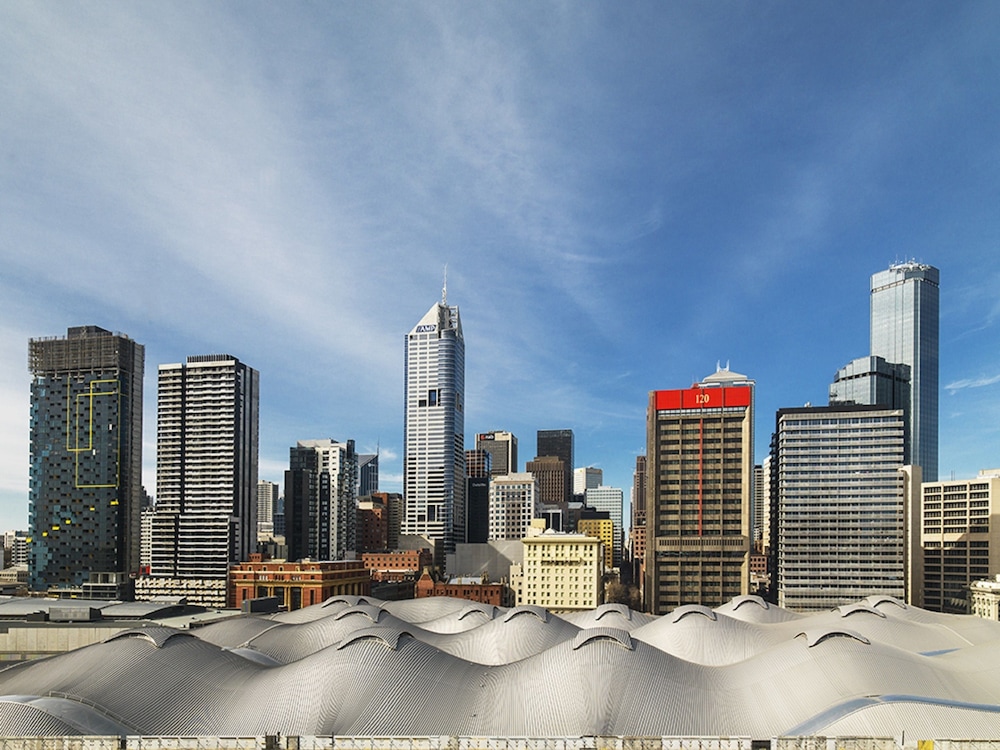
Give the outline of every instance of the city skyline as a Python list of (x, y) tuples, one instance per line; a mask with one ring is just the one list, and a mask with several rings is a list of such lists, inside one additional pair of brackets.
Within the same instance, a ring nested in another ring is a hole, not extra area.
[[(465, 447), (488, 430), (507, 430), (530, 446), (538, 429), (573, 429), (577, 465), (602, 468), (606, 485), (627, 488), (643, 443), (647, 392), (690, 385), (720, 362), (756, 380), (756, 462), (764, 458), (776, 409), (822, 403), (837, 368), (869, 351), (869, 278), (897, 261), (914, 259), (941, 269), (939, 480), (1000, 466), (1000, 305), (996, 297), (1000, 175), (984, 167), (996, 150), (992, 121), (1000, 96), (991, 78), (1000, 46), (1000, 7), (974, 2), (897, 9), (856, 3), (834, 7), (651, 4), (516, 8), (435, 4), (416, 6), (207, 6), (8, 5), (0, 9), (0, 141), (5, 144), (0, 289), (6, 304), (0, 331), (0, 519), (5, 528), (27, 528), (30, 376), (26, 366), (27, 341), (95, 324), (144, 344), (148, 370), (197, 352), (228, 351), (261, 371), (261, 478), (281, 482), (290, 446), (303, 439), (355, 439), (359, 453), (379, 453), (381, 489), (402, 490), (403, 368), (399, 340), (437, 294), (446, 263), (451, 301), (461, 307), (467, 345)], [(145, 377), (143, 484), (155, 496), (156, 378)]]

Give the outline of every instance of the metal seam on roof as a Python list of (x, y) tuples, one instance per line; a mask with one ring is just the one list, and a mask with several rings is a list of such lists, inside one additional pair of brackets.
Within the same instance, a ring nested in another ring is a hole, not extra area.
[(627, 631), (616, 628), (604, 627), (598, 627), (580, 631), (575, 637), (573, 641), (572, 647), (574, 651), (578, 650), (585, 645), (596, 640), (611, 640), (631, 651), (635, 648), (633, 640)]

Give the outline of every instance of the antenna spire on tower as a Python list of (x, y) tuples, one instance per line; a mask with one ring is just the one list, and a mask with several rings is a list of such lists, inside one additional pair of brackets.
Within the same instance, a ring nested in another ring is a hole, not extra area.
[(445, 264), (444, 269), (444, 279), (442, 293), (442, 305), (447, 306), (447, 264)]

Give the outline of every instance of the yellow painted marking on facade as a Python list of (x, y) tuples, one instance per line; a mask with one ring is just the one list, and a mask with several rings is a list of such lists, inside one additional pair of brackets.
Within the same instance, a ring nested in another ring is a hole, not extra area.
[[(67, 430), (66, 443), (68, 452), (75, 454), (74, 465), (74, 486), (79, 489), (118, 488), (120, 484), (120, 450), (116, 452), (115, 482), (104, 484), (82, 484), (79, 477), (80, 455), (94, 450), (94, 399), (103, 396), (121, 397), (117, 380), (113, 379), (90, 380), (88, 392), (77, 395), (75, 414), (72, 409), (71, 386), (67, 382)], [(81, 413), (86, 417), (86, 445), (81, 446), (80, 424), (82, 420)], [(120, 442), (120, 408), (118, 410), (115, 439)], [(97, 385), (112, 384), (114, 388), (108, 391), (98, 390)]]

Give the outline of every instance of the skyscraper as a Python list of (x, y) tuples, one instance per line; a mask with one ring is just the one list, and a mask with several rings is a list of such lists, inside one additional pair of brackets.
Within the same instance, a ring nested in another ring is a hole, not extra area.
[(914, 587), (920, 585), (919, 573), (914, 581), (913, 562), (919, 551), (919, 474), (917, 469), (904, 471), (904, 411), (859, 405), (833, 405), (825, 407), (786, 408), (777, 411), (774, 456), (778, 520), (777, 589), (779, 606), (801, 611), (830, 609), (875, 594), (885, 594), (910, 602)]
[(603, 470), (595, 467), (579, 467), (573, 469), (573, 492), (574, 496), (584, 496), (587, 490), (596, 488), (602, 486), (603, 482)]
[(565, 492), (564, 502), (572, 502), (573, 486), (573, 479), (572, 474), (574, 466), (574, 436), (572, 429), (561, 429), (557, 430), (537, 430), (536, 459), (548, 456), (558, 457), (563, 463), (566, 476), (564, 484)]
[(517, 540), (525, 537), (532, 520), (537, 515), (538, 505), (538, 484), (533, 474), (525, 472), (512, 474), (494, 479), (489, 486), (489, 540)]
[(490, 476), (495, 477), (518, 472), (517, 438), (510, 432), (494, 430), (486, 433), (477, 434), (476, 448), (487, 451), (491, 456), (491, 463), (492, 467)]
[(66, 337), (34, 339), (29, 342), (29, 367), (33, 378), (31, 386), (29, 500), (29, 585), (33, 590), (82, 587), (93, 574), (108, 574), (123, 586), (139, 570), (140, 551), (142, 416), (143, 347), (122, 334), (114, 334), (96, 326), (69, 327)]
[(464, 372), (465, 348), (458, 307), (447, 305), (446, 288), (440, 302), (435, 303), (405, 337), (404, 474), (403, 478), (404, 512), (401, 534), (422, 535), (436, 542), (439, 562), (443, 562), (442, 554), (453, 552), (455, 537), (463, 538), (465, 521), (463, 517), (465, 478), (464, 427)]
[(358, 454), (358, 496), (364, 496), (373, 494), (379, 491), (379, 453), (374, 454)]
[(489, 538), (489, 489), (491, 481), (491, 467), (493, 454), (486, 449), (478, 448), (466, 451), (466, 485), (465, 492), (466, 526), (464, 539), (456, 538), (456, 543), (467, 543), (471, 544), (486, 543)]
[(719, 606), (736, 596), (749, 593), (750, 518), (753, 462), (753, 381), (740, 374), (721, 369), (688, 389), (650, 392), (647, 415), (647, 483), (646, 597), (652, 613), (661, 614), (686, 603)]
[(938, 474), (938, 395), (939, 371), (939, 270), (932, 266), (911, 262), (893, 264), (888, 270), (873, 274), (871, 278), (870, 317), (871, 356), (882, 357), (886, 362), (907, 365), (910, 369), (910, 402), (906, 417), (909, 427), (910, 461), (921, 466), (924, 481), (936, 481)]
[(227, 354), (189, 356), (186, 362), (159, 366), (157, 446), (157, 503), (153, 526), (152, 575), (162, 587), (147, 590), (149, 594), (168, 593), (172, 590), (188, 593), (184, 581), (197, 581), (197, 590), (206, 604), (224, 603), (229, 563), (247, 561), (249, 553), (256, 550), (257, 506), (259, 372)]
[(357, 542), (356, 528), (359, 478), (358, 456), (355, 451), (354, 441), (339, 442), (328, 439), (298, 441), (290, 450), (289, 470), (285, 473), (285, 534), (289, 559), (339, 560), (356, 550)]
[(257, 486), (257, 536), (266, 538), (273, 536), (274, 532), (273, 518), (279, 495), (279, 485), (270, 481), (261, 479)]

